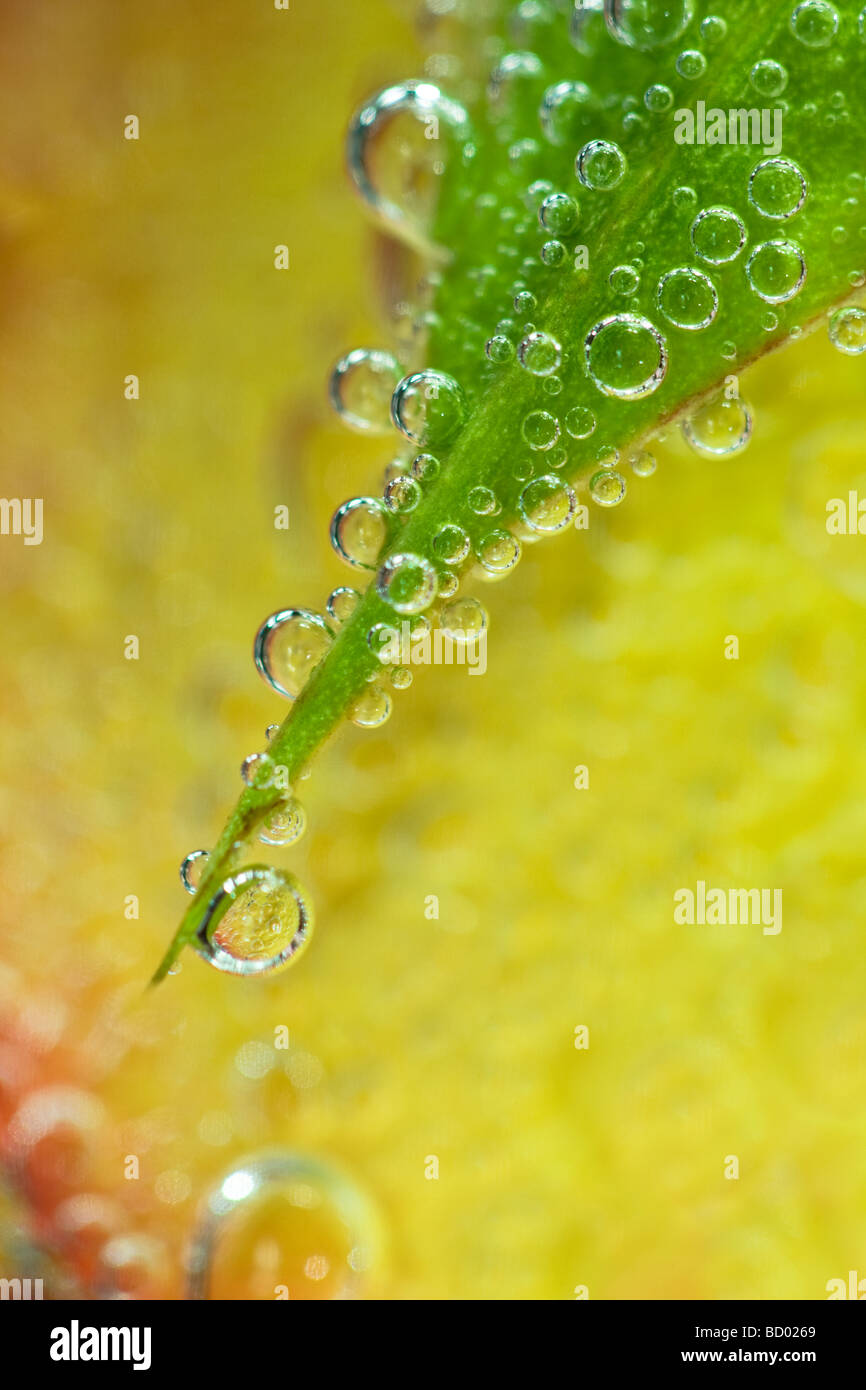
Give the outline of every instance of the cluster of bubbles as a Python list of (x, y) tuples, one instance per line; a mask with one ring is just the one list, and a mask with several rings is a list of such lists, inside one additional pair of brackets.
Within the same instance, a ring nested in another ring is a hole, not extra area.
[[(760, 305), (763, 331), (776, 332), (809, 274), (795, 222), (811, 193), (805, 172), (788, 156), (757, 157), (729, 203), (702, 205), (696, 189), (680, 183), (670, 191), (670, 207), (682, 230), (682, 256), (650, 271), (648, 246), (637, 240), (606, 275), (611, 302), (582, 327), (580, 347), (567, 351), (556, 308), (549, 308), (548, 277), (578, 264), (579, 237), (636, 182), (646, 124), (672, 110), (678, 78), (689, 84), (703, 77), (728, 29), (720, 15), (697, 16), (694, 0), (585, 0), (574, 4), (569, 37), (579, 53), (594, 53), (603, 40), (670, 63), (638, 97), (622, 99), (622, 139), (598, 133), (604, 100), (583, 81), (557, 80), (528, 43), (553, 17), (552, 6), (519, 5), (511, 25), (528, 46), (497, 55), (486, 90), (491, 128), (482, 137), (500, 141), (506, 172), (480, 193), (470, 178), (481, 136), (467, 110), (430, 79), (390, 86), (362, 106), (350, 126), (347, 151), (350, 174), (361, 194), (389, 230), (427, 254), (427, 288), (436, 288), (449, 237), (434, 217), (440, 180), (449, 168), (470, 171), (457, 215), (480, 219), (506, 270), (497, 269), (486, 249), (466, 273), (460, 344), (452, 344), (456, 375), (429, 367), (410, 369), (425, 333), (440, 327), (435, 313), (404, 308), (408, 328), (396, 352), (360, 347), (337, 361), (329, 381), (330, 400), (341, 421), (353, 431), (399, 438), (399, 453), (387, 465), (381, 494), (352, 496), (333, 513), (329, 538), (340, 561), (369, 575), (370, 589), (394, 620), (372, 624), (365, 637), (375, 664), (347, 711), (356, 726), (376, 728), (390, 717), (393, 694), (413, 681), (404, 655), (397, 662), (386, 638), (391, 625), (403, 626), (420, 642), (438, 625), (456, 639), (486, 629), (487, 615), (477, 600), (457, 597), (465, 567), (474, 561), (482, 578), (497, 579), (517, 566), (526, 543), (567, 529), (578, 508), (577, 488), (564, 478), (571, 451), (588, 464), (588, 496), (600, 509), (619, 505), (628, 490), (618, 448), (603, 436), (601, 401), (642, 402), (666, 382), (672, 356), (685, 353), (695, 335), (709, 333), (724, 361), (737, 359), (736, 343), (715, 339), (731, 275), (741, 276)], [(200, 931), (199, 949), (218, 968), (244, 974), (280, 968), (299, 954), (313, 925), (305, 895), (290, 875), (253, 865), (216, 887)], [(530, 402), (521, 415), (511, 478), (493, 487), (481, 477), (424, 544), (412, 522), (469, 419), (479, 393), (502, 377)], [(360, 590), (342, 585), (330, 594), (323, 614), (293, 608), (276, 611), (259, 627), (254, 646), (255, 666), (276, 695), (296, 701), (362, 600)], [(728, 457), (746, 448), (753, 430), (752, 411), (738, 394), (725, 391), (701, 403), (681, 427), (686, 443), (703, 458)], [(804, 0), (789, 13), (792, 38), (812, 51), (830, 47), (839, 29), (839, 13), (827, 0)], [(293, 845), (305, 830), (304, 810), (286, 785), (269, 808), (258, 838), (269, 846)], [(866, 351), (866, 312), (849, 306), (831, 317), (829, 338), (840, 351), (854, 355)], [(743, 74), (759, 98), (779, 102), (790, 76), (778, 58), (766, 55)], [(273, 784), (273, 760), (258, 752), (243, 762), (243, 781), (255, 791)], [(570, 173), (558, 182), (540, 177), (544, 144), (561, 151)], [(647, 479), (657, 467), (652, 453), (640, 447), (626, 456), (634, 477)], [(195, 892), (208, 858), (199, 850), (183, 863), (183, 885)], [(852, 269), (852, 286), (865, 280)]]

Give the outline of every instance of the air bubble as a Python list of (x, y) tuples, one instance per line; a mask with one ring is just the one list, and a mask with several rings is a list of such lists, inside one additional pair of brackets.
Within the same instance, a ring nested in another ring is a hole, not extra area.
[(300, 801), (292, 796), (282, 801), (265, 819), (259, 833), (259, 840), (264, 844), (274, 846), (286, 846), (296, 843), (305, 832), (307, 821), (306, 812)]
[(504, 574), (513, 568), (520, 560), (521, 550), (519, 540), (506, 530), (497, 530), (487, 534), (479, 543), (478, 552), (479, 561), (485, 570), (494, 575)]
[(466, 597), (450, 602), (444, 606), (440, 615), (440, 626), (443, 632), (454, 641), (468, 644), (476, 641), (487, 628), (489, 614), (479, 600), (473, 597)]
[(828, 327), (829, 338), (834, 347), (847, 355), (859, 355), (866, 352), (866, 311), (859, 307), (849, 306), (838, 310), (832, 314)]
[(326, 603), (326, 610), (329, 616), (335, 623), (342, 624), (349, 619), (359, 604), (361, 596), (356, 590), (346, 586), (340, 586), (332, 591)]
[[(386, 88), (358, 110), (349, 127), (347, 139), (347, 161), (351, 177), (366, 202), (400, 238), (425, 251), (442, 251), (431, 244), (429, 237), (438, 199), (439, 180), (452, 158), (466, 164), (475, 156), (471, 125), (466, 110), (431, 82), (412, 82)], [(436, 130), (437, 139), (429, 138), (430, 129)]]
[(273, 1302), (277, 1290), (291, 1301), (356, 1299), (362, 1292), (365, 1275), (377, 1262), (380, 1244), (378, 1220), (364, 1196), (343, 1174), (312, 1157), (288, 1152), (272, 1151), (240, 1161), (205, 1197), (195, 1228), (187, 1261), (189, 1274), (188, 1297), (193, 1300)]
[(437, 577), (435, 569), (426, 558), (412, 553), (402, 553), (389, 556), (379, 572), (376, 582), (379, 596), (400, 614), (414, 614), (422, 612), (432, 604), (437, 594)]
[(715, 265), (729, 263), (739, 255), (746, 242), (747, 236), (745, 225), (735, 212), (725, 207), (714, 207), (700, 211), (691, 226), (691, 241), (697, 254), (706, 261)]
[(394, 389), (405, 373), (391, 353), (365, 349), (356, 349), (341, 359), (333, 368), (329, 383), (329, 394), (332, 406), (344, 424), (357, 431), (387, 434), (391, 429), (390, 404)]
[(655, 473), (657, 465), (654, 455), (649, 451), (644, 449), (639, 451), (630, 457), (630, 465), (635, 475), (639, 477), (644, 478), (651, 476)]
[(691, 331), (698, 331), (712, 323), (718, 311), (718, 294), (711, 280), (703, 272), (687, 267), (681, 267), (668, 272), (659, 283), (657, 297), (660, 311), (674, 326)]
[(638, 314), (617, 314), (603, 319), (592, 328), (585, 341), (585, 356), (589, 374), (595, 385), (607, 395), (623, 399), (635, 399), (651, 393), (661, 384), (667, 370), (667, 354), (664, 338), (650, 321)]
[(382, 550), (388, 538), (388, 523), (386, 507), (380, 499), (359, 497), (349, 500), (338, 509), (331, 521), (330, 534), (332, 546), (341, 559), (356, 568), (371, 570), (376, 567)]
[(508, 362), (514, 356), (514, 347), (508, 338), (501, 334), (497, 334), (486, 340), (485, 351), (488, 360), (498, 365)]
[(748, 191), (749, 200), (760, 214), (770, 219), (783, 220), (794, 216), (805, 204), (807, 193), (806, 179), (798, 166), (788, 159), (780, 158), (770, 158), (758, 164), (752, 172), (749, 180)]
[(274, 763), (268, 754), (261, 752), (254, 752), (246, 757), (241, 766), (241, 776), (245, 785), (250, 788), (269, 785), (274, 769)]
[(597, 424), (595, 415), (589, 407), (577, 406), (569, 411), (565, 417), (565, 427), (568, 434), (574, 439), (585, 439), (593, 433)]
[(467, 499), (470, 509), (477, 515), (489, 515), (495, 513), (498, 509), (497, 499), (493, 491), (486, 486), (478, 485), (470, 490)]
[(818, 49), (829, 47), (838, 31), (839, 15), (835, 7), (826, 0), (805, 0), (793, 10), (790, 21), (791, 31), (798, 40), (809, 48)]
[(541, 128), (547, 140), (554, 145), (564, 145), (574, 139), (579, 124), (591, 107), (592, 94), (589, 87), (580, 82), (563, 81), (548, 88), (544, 94), (539, 113)]
[(200, 848), (188, 854), (180, 866), (180, 876), (184, 889), (191, 895), (195, 895), (204, 877), (210, 852)]
[(415, 456), (410, 467), (411, 475), (423, 486), (429, 486), (438, 477), (440, 470), (440, 462), (434, 455), (422, 453)]
[(626, 495), (627, 486), (625, 478), (618, 472), (612, 469), (602, 469), (594, 474), (589, 483), (590, 496), (597, 505), (607, 508), (618, 505)]
[(599, 139), (584, 144), (577, 157), (575, 167), (578, 178), (583, 185), (595, 191), (608, 191), (614, 189), (621, 183), (626, 171), (626, 159), (621, 149), (614, 143)]
[(640, 285), (640, 274), (634, 265), (624, 264), (613, 268), (608, 277), (610, 286), (614, 293), (626, 296), (636, 293)]
[(696, 80), (705, 74), (707, 67), (707, 60), (704, 54), (698, 50), (686, 50), (678, 55), (675, 66), (679, 75), (688, 80)]
[(348, 716), (355, 725), (364, 728), (375, 728), (385, 723), (390, 716), (392, 708), (391, 696), (378, 684), (369, 686), (354, 698), (348, 709)]
[(333, 640), (333, 633), (322, 617), (305, 610), (288, 609), (273, 613), (260, 627), (254, 642), (254, 658), (256, 667), (268, 685), (278, 693), (293, 701), (300, 694), (312, 672), (325, 656)]
[(384, 502), (389, 511), (399, 515), (407, 514), (416, 508), (422, 497), (421, 487), (415, 479), (405, 475), (401, 475), (392, 479), (387, 485), (384, 492)]
[(792, 241), (774, 240), (759, 245), (753, 250), (746, 267), (747, 278), (754, 292), (767, 303), (776, 304), (788, 301), (798, 293), (806, 278), (806, 264), (801, 249)]
[(546, 411), (537, 410), (529, 413), (524, 419), (522, 425), (522, 436), (531, 449), (538, 451), (544, 451), (553, 447), (560, 435), (560, 428), (558, 418)]
[(549, 377), (559, 369), (562, 359), (561, 345), (551, 334), (534, 330), (521, 340), (517, 350), (517, 359), (521, 366), (531, 375), (538, 377)]
[(679, 39), (691, 22), (694, 14), (693, 0), (605, 0), (604, 9), (607, 26), (613, 37), (630, 47), (643, 51), (648, 51), (666, 46)]
[(747, 445), (751, 436), (753, 423), (751, 411), (747, 403), (740, 398), (729, 399), (724, 396), (718, 396), (698, 409), (692, 417), (683, 423), (682, 432), (686, 441), (695, 452), (707, 457), (727, 457), (741, 452)]
[(529, 482), (521, 493), (518, 502), (518, 510), (523, 520), (532, 531), (541, 534), (554, 533), (566, 527), (574, 516), (576, 501), (574, 492), (559, 476), (554, 474), (538, 477)]
[(673, 104), (674, 97), (671, 88), (664, 84), (657, 83), (652, 85), (645, 91), (643, 99), (646, 109), (655, 114), (667, 112)]
[(779, 97), (784, 91), (788, 82), (788, 74), (783, 65), (773, 59), (765, 59), (756, 63), (752, 68), (750, 74), (750, 81), (755, 90), (762, 96), (769, 98)]
[(577, 223), (579, 209), (576, 201), (566, 193), (553, 192), (544, 199), (539, 210), (539, 220), (542, 227), (554, 237), (568, 236), (574, 229)]
[(394, 424), (407, 439), (423, 447), (438, 447), (450, 441), (461, 429), (465, 419), (466, 405), (464, 394), (458, 382), (451, 375), (428, 369), (404, 378), (394, 392), (391, 404), (391, 415)]
[(293, 962), (309, 942), (313, 927), (312, 909), (298, 881), (285, 871), (255, 864), (227, 877), (211, 900), (197, 933), (195, 949), (210, 964), (222, 972), (239, 975), (259, 975), (283, 969)]
[(433, 552), (437, 559), (447, 564), (459, 564), (467, 557), (470, 547), (470, 538), (463, 528), (455, 524), (447, 524), (438, 531), (433, 540), (432, 546)]

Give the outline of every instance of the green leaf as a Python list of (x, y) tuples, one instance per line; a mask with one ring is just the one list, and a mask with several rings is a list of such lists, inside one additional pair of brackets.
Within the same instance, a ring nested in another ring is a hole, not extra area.
[[(692, 435), (717, 453), (745, 443), (748, 409), (738, 398), (737, 374), (750, 362), (823, 321), (832, 309), (852, 299), (866, 280), (866, 222), (863, 149), (866, 130), (866, 24), (856, 5), (729, 0), (700, 8), (678, 37), (646, 50), (631, 45), (676, 30), (677, 0), (613, 0), (606, 21), (598, 4), (577, 7), (527, 0), (522, 5), (466, 5), (465, 76), (441, 99), (429, 83), (417, 113), (422, 122), (441, 109), (438, 135), (408, 154), (407, 189), (441, 161), (435, 224), (424, 229), (389, 197), (385, 211), (405, 239), (439, 247), (427, 326), (426, 362), (459, 383), (466, 401), (462, 429), (442, 448), (429, 445), (442, 465), (414, 510), (393, 521), (382, 557), (409, 554), (430, 562), (439, 576), (465, 570), (488, 552), (490, 535), (508, 528), (526, 542), (544, 534), (536, 526), (566, 519), (578, 499), (611, 503), (626, 487), (626, 462), (670, 421), (692, 418)], [(267, 751), (293, 784), (369, 682), (383, 679), (367, 635), (376, 624), (395, 625), (395, 611), (373, 582), (316, 668)], [(285, 793), (261, 784), (245, 789), (209, 859), (205, 875), (155, 978), (162, 978), (185, 945), (194, 942), (206, 911), (264, 818)], [(463, 566), (443, 564), (433, 541), (448, 525), (462, 528), (472, 549)], [(452, 424), (447, 394), (428, 403), (432, 424)], [(479, 511), (469, 496), (478, 487), (490, 489), (496, 511)], [(526, 369), (536, 352), (546, 376)], [(574, 170), (581, 150), (584, 182)]]

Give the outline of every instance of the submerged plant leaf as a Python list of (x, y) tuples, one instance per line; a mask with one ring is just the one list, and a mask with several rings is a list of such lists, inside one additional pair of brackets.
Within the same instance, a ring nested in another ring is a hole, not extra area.
[[(736, 382), (739, 369), (824, 319), (866, 284), (863, 141), (866, 130), (866, 22), (855, 5), (729, 0), (699, 7), (686, 0), (620, 0), (572, 6), (536, 1), (515, 5), (467, 4), (461, 46), (467, 57), (462, 79), (407, 83), (361, 109), (350, 131), (350, 155), (359, 187), (397, 234), (430, 252), (429, 301), (417, 311), (426, 364), (397, 385), (390, 412), (409, 447), (401, 466), (390, 470), (390, 511), (372, 498), (347, 514), (375, 562), (373, 582), (343, 621), (296, 616), (307, 627), (306, 670), (296, 671), (299, 694), (261, 761), (247, 768), (247, 787), (210, 855), (190, 907), (155, 978), (162, 978), (185, 944), (207, 945), (209, 925), (224, 917), (241, 864), (261, 859), (246, 844), (275, 808), (284, 814), (288, 789), (353, 706), (358, 722), (378, 723), (390, 701), (372, 634), (408, 619), (442, 619), (438, 603), (473, 576), (495, 579), (516, 565), (523, 545), (586, 518), (585, 505), (613, 506), (625, 495), (627, 475), (652, 471), (644, 446), (666, 423), (680, 418), (697, 453), (723, 456), (747, 445), (752, 419)], [(277, 913), (281, 940), (275, 953), (260, 939), (255, 970), (293, 959), (312, 927), (309, 903), (291, 875), (282, 875), (291, 911)], [(365, 383), (371, 411), (401, 375), (383, 353)], [(862, 310), (833, 330), (842, 351), (863, 349)], [(277, 872), (261, 866), (254, 889), (266, 895)], [(374, 705), (366, 718), (357, 701)]]

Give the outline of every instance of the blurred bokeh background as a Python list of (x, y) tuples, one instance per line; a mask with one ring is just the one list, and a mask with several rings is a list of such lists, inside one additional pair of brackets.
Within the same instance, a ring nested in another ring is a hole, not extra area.
[[(525, 558), (515, 578), (484, 593), (492, 620), (485, 678), (446, 668), (421, 671), (382, 730), (347, 729), (324, 751), (303, 791), (310, 829), (287, 859), (317, 902), (317, 935), (297, 968), (268, 982), (221, 977), (187, 951), (180, 971), (150, 995), (144, 988), (186, 904), (176, 867), (189, 850), (212, 843), (239, 788), (238, 765), (283, 711), (252, 669), (251, 640), (261, 618), (282, 605), (318, 607), (344, 575), (326, 537), (334, 505), (377, 484), (389, 445), (348, 435), (328, 411), (324, 386), (332, 361), (351, 347), (389, 345), (390, 302), (403, 291), (406, 265), (368, 224), (342, 172), (343, 133), (353, 108), (375, 88), (424, 70), (411, 6), (292, 0), (288, 13), (246, 0), (3, 2), (0, 50), (0, 492), (45, 499), (42, 545), (3, 536), (0, 1050), (0, 1275), (44, 1275), (46, 1296), (183, 1297), (202, 1205), (213, 1186), (271, 1156), (285, 1180), (241, 1209), (210, 1252), (211, 1293), (223, 1297), (554, 1298), (824, 1298), (827, 1280), (866, 1270), (864, 1062), (864, 539), (826, 535), (825, 501), (865, 486), (863, 361), (840, 357), (819, 331), (743, 376), (757, 419), (753, 446), (732, 461), (698, 461), (670, 434), (654, 478), (634, 481), (625, 505)], [(672, 893), (696, 883), (783, 888), (784, 930), (675, 926)], [(275, 245), (290, 247), (290, 270), (274, 270)], [(274, 530), (275, 506), (290, 507), (290, 530)], [(140, 117), (140, 139), (122, 138), (126, 115)], [(724, 659), (727, 636), (739, 636), (739, 661)], [(140, 379), (140, 399), (123, 397), (130, 373)]]

